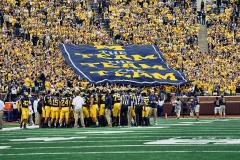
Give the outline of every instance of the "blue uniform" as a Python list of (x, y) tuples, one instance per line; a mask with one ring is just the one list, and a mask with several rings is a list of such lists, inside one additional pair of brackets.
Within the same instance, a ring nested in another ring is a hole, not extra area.
[(112, 95), (108, 95), (107, 97), (106, 95), (105, 104), (105, 108), (111, 110), (112, 110), (114, 100), (113, 102), (113, 96)]
[(157, 101), (157, 97), (154, 95), (149, 95), (149, 103), (151, 108), (157, 108), (156, 101)]

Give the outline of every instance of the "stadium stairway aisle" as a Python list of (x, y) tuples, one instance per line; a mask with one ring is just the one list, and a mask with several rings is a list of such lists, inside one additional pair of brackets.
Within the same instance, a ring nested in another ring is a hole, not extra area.
[[(90, 0), (89, 3), (92, 10), (96, 13), (98, 13), (95, 16), (96, 20), (100, 21), (101, 26), (105, 29), (109, 36), (114, 39), (113, 36), (112, 32), (110, 28), (110, 21), (108, 17), (109, 16), (104, 16), (104, 12), (105, 8), (106, 7), (108, 6), (103, 6), (103, 3), (99, 6), (99, 3), (94, 3), (94, 0)], [(104, 2), (105, 5), (110, 3), (110, 1), (109, 0), (105, 0)], [(99, 12), (99, 8), (100, 6), (101, 8), (101, 12)]]
[(198, 44), (200, 49), (202, 53), (208, 53), (208, 47), (207, 32), (207, 26), (205, 25), (200, 25), (200, 30), (198, 34)]

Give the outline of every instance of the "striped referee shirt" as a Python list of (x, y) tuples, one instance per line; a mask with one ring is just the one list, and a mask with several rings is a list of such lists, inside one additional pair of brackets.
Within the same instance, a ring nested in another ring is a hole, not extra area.
[(134, 105), (139, 105), (137, 106), (142, 105), (143, 105), (143, 97), (140, 95), (136, 95), (133, 97), (133, 101)]
[(127, 106), (131, 105), (131, 98), (129, 94), (124, 94), (122, 95), (121, 96), (121, 101), (122, 105), (127, 105)]

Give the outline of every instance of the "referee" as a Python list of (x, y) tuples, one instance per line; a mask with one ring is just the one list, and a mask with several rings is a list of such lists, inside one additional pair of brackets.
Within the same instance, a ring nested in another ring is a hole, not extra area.
[(135, 107), (136, 121), (136, 126), (142, 126), (142, 112), (143, 102), (143, 98), (141, 94), (140, 95), (140, 91), (138, 91), (136, 95), (135, 95), (133, 100), (134, 102)]
[(131, 104), (130, 105), (131, 98), (129, 94), (125, 91), (123, 91), (123, 94), (121, 96), (121, 106), (120, 117), (121, 123), (120, 121), (121, 126), (127, 126), (128, 124), (128, 109)]

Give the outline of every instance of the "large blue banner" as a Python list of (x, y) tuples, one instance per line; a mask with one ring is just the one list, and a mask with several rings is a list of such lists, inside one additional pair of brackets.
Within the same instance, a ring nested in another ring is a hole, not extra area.
[(115, 83), (129, 83), (137, 85), (158, 85), (162, 84), (179, 85), (186, 83), (187, 81), (182, 73), (173, 69), (168, 66), (162, 54), (156, 46), (152, 45), (139, 45), (117, 46), (96, 46), (80, 45), (60, 44), (60, 48), (65, 59), (68, 65), (69, 65), (82, 77), (93, 83), (98, 84), (106, 82)]

